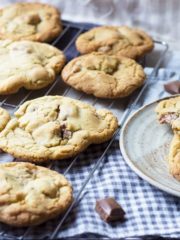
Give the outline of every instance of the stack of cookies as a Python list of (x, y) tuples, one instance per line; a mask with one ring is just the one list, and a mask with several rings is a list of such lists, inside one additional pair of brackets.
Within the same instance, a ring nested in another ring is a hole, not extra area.
[[(108, 140), (112, 137), (118, 127), (118, 120), (110, 111), (105, 109), (97, 110), (92, 106), (77, 100), (61, 96), (45, 96), (23, 103), (12, 117), (5, 109), (0, 108), (0, 149), (18, 159), (33, 162), (37, 164), (51, 160), (62, 160), (76, 155), (87, 148), (91, 144), (98, 144)], [(44, 42), (50, 42), (58, 36), (62, 30), (59, 12), (53, 6), (37, 3), (17, 3), (0, 10), (0, 95), (17, 93), (21, 87), (33, 90), (45, 87), (52, 83), (59, 74), (65, 63), (66, 59), (62, 51)], [(62, 72), (62, 79), (68, 84), (76, 89), (100, 98), (118, 98), (127, 96), (144, 83), (145, 75), (143, 68), (133, 59), (137, 59), (153, 49), (153, 41), (147, 34), (140, 30), (124, 27), (98, 27), (80, 35), (76, 42), (77, 49), (83, 55), (74, 59), (65, 66)], [(1, 180), (0, 193), (0, 221), (15, 226), (24, 226), (37, 225), (62, 213), (69, 207), (73, 200), (71, 184), (60, 174), (51, 170), (31, 163), (17, 162), (0, 164), (0, 176)]]
[(165, 123), (170, 125), (173, 131), (174, 136), (170, 145), (168, 160), (170, 174), (180, 181), (180, 96), (179, 96), (164, 100), (162, 101), (157, 105), (156, 110), (157, 115), (160, 123), (163, 124)]

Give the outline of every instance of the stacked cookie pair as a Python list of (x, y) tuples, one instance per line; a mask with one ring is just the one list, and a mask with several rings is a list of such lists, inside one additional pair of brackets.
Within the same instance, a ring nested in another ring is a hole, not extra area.
[(163, 124), (165, 123), (170, 125), (172, 129), (174, 134), (170, 147), (168, 159), (169, 168), (170, 174), (172, 174), (176, 179), (180, 181), (180, 96), (176, 96), (178, 97), (171, 98), (160, 102), (156, 108), (156, 112), (160, 123)]

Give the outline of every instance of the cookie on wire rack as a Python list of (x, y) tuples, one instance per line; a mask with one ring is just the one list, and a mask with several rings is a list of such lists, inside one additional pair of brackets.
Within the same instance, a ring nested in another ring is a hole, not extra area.
[(60, 12), (56, 8), (52, 6), (47, 4), (37, 3), (14, 3), (4, 8), (0, 9), (0, 39), (10, 39), (14, 41), (19, 40), (29, 40), (43, 42), (49, 42), (56, 38), (60, 34), (62, 30), (62, 26), (60, 18)]
[(23, 103), (15, 113), (15, 116), (9, 121), (4, 129), (0, 133), (0, 147), (3, 151), (11, 154), (16, 158), (23, 159), (27, 161), (42, 162), (49, 160), (58, 160), (71, 157), (81, 152), (91, 144), (96, 144), (104, 142), (111, 138), (118, 127), (118, 122), (115, 116), (110, 111), (103, 109), (97, 110), (90, 105), (80, 101), (65, 97), (59, 96), (45, 96)]
[(9, 225), (17, 227), (22, 227), (29, 226), (38, 225), (63, 213), (69, 206), (72, 202), (73, 198), (72, 192), (72, 188), (70, 184), (64, 176), (56, 172), (44, 167), (34, 165), (30, 163), (16, 162), (11, 162), (7, 163), (0, 163), (0, 177), (1, 181), (0, 188), (0, 221)]
[(136, 59), (143, 56), (152, 50), (154, 46), (152, 38), (146, 33), (140, 29), (132, 28), (125, 26), (101, 26), (99, 27), (95, 27), (84, 33), (79, 36), (76, 41), (76, 46), (79, 52), (83, 54), (89, 53), (94, 51), (117, 55), (118, 56), (123, 56), (131, 58)]
[(0, 69), (0, 95), (16, 93), (19, 89), (23, 87), (27, 89), (32, 90), (40, 89), (47, 86), (53, 82), (65, 63), (65, 57), (62, 51), (48, 44), (29, 41), (20, 41), (4, 40), (0, 40), (0, 62), (1, 60)]
[(76, 89), (95, 96), (101, 98), (107, 98), (112, 99), (125, 97), (130, 95), (136, 89), (143, 85), (146, 76), (143, 69), (141, 65), (136, 62), (132, 59), (123, 57), (118, 57), (115, 55), (110, 55), (103, 53), (92, 52), (92, 53), (83, 55), (79, 57), (75, 58), (66, 65), (62, 71), (62, 79), (69, 85)]

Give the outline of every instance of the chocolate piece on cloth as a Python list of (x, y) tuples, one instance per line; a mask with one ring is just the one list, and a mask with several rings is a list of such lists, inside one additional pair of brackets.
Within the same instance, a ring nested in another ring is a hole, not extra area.
[(178, 81), (173, 81), (166, 84), (164, 84), (164, 88), (168, 93), (172, 94), (176, 94), (180, 93), (180, 80), (176, 80)]
[(99, 200), (96, 201), (96, 205), (95, 209), (100, 216), (104, 221), (110, 223), (108, 222), (119, 221), (117, 220), (123, 221), (125, 213), (121, 206), (118, 204), (114, 198), (109, 197), (107, 198), (106, 198)]

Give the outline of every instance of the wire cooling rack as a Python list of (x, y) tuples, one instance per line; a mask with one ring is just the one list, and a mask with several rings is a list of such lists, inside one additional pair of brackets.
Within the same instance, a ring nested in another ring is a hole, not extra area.
[[(168, 49), (168, 45), (164, 42), (160, 41), (154, 41), (155, 47), (159, 51), (159, 55), (155, 65), (151, 73), (147, 76), (147, 80), (144, 86), (133, 94), (128, 98), (121, 100), (101, 100), (94, 97), (83, 94), (69, 87), (59, 78), (49, 87), (35, 91), (29, 91), (22, 89), (17, 93), (12, 95), (0, 97), (0, 106), (6, 109), (12, 114), (21, 104), (27, 100), (46, 95), (56, 95), (56, 94), (70, 97), (87, 102), (93, 105), (97, 108), (106, 108), (111, 109), (114, 114), (118, 117), (120, 126), (122, 126), (131, 112), (139, 106), (138, 103), (150, 81), (154, 80), (157, 72), (161, 64)], [(102, 155), (93, 155), (94, 161), (92, 162), (88, 156), (93, 154), (95, 146), (89, 147), (85, 152), (80, 154), (77, 156), (66, 161), (48, 162), (45, 166), (57, 171), (56, 165), (59, 164), (62, 173), (71, 181), (72, 186), (75, 172), (71, 171), (79, 164), (83, 171), (84, 167), (89, 172), (87, 176), (80, 176), (81, 182), (80, 186), (76, 189), (74, 189), (74, 201), (64, 215), (53, 221), (55, 227), (50, 231), (48, 228), (47, 239), (56, 239), (59, 232), (70, 215), (73, 208), (77, 205), (82, 194), (88, 183), (93, 176), (94, 172), (98, 169), (104, 157), (107, 153), (111, 145), (122, 129), (119, 127), (110, 141), (101, 145), (102, 149)], [(78, 55), (77, 51), (74, 44), (77, 37), (82, 33), (89, 29), (91, 27), (85, 27), (81, 25), (63, 21), (63, 31), (57, 39), (51, 44), (64, 51), (68, 61)], [(16, 231), (11, 227), (4, 224), (0, 224), (0, 239), (30, 239), (31, 233), (38, 227), (21, 228)], [(18, 160), (7, 154), (1, 153), (0, 158), (0, 162), (16, 161)], [(146, 68), (147, 58), (151, 55), (149, 55), (142, 60), (141, 64)], [(81, 164), (81, 161), (76, 161), (79, 159), (81, 160), (84, 156), (86, 159), (86, 164)], [(41, 225), (40, 228), (44, 237), (44, 232), (46, 228)], [(42, 239), (41, 233), (36, 239)], [(46, 224), (47, 227), (48, 222)]]

